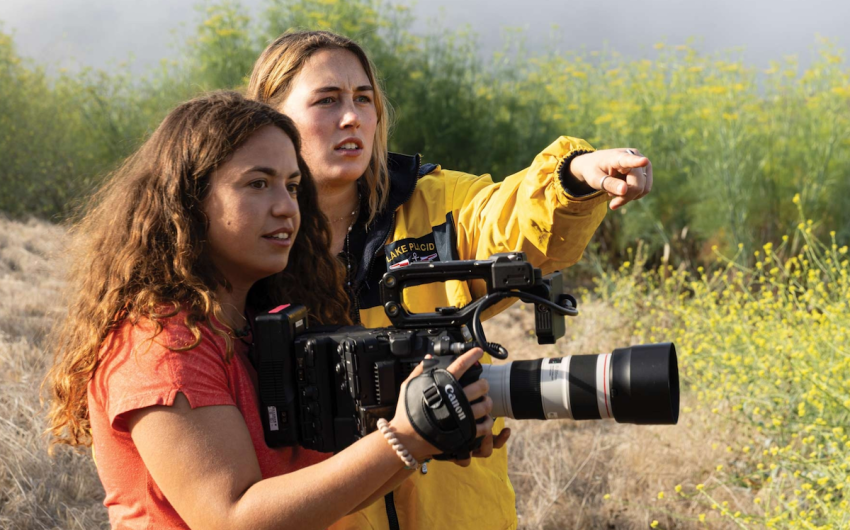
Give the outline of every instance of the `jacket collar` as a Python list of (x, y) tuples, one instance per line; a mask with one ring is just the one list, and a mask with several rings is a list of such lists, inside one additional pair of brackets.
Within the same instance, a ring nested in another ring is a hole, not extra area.
[(391, 213), (410, 199), (414, 192), (419, 175), (419, 171), (421, 166), (421, 158), (419, 154), (413, 155), (407, 155), (395, 153), (389, 153), (388, 160), (388, 167), (390, 182), (389, 200), (385, 212)]
[(393, 227), (395, 215), (395, 211), (412, 197), (422, 168), (420, 155), (408, 155), (393, 153), (389, 153), (388, 160), (388, 168), (390, 180), (389, 196), (387, 206), (377, 214), (366, 233), (362, 253), (359, 258), (359, 262), (354, 279), (355, 291), (359, 291), (374, 264), (374, 260), (379, 251), (383, 246)]

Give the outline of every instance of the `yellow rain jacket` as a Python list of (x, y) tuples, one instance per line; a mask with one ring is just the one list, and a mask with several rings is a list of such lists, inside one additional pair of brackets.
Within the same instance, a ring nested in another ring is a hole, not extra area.
[[(446, 261), (456, 259), (485, 259), (498, 252), (525, 251), (530, 262), (546, 274), (576, 264), (607, 211), (607, 194), (598, 192), (576, 197), (565, 191), (565, 159), (579, 152), (594, 150), (580, 138), (560, 137), (535, 158), (531, 166), (495, 184), (489, 175), (477, 176), (442, 169), (432, 164), (422, 165), (418, 156), (390, 155), (391, 190), (389, 207), (365, 230), (351, 232), (351, 255), (363, 257), (354, 265), (354, 317), (367, 327), (379, 327), (391, 325), (380, 303), (379, 281), (385, 272), (418, 261)], [(465, 469), (450, 462), (431, 461), (427, 475), (415, 474), (382, 500), (334, 524), (333, 530), (364, 529), (386, 530), (465, 529), (496, 530), (517, 528), (515, 494), (507, 474), (507, 448), (502, 448), (487, 458), (473, 458), (473, 464)], [(432, 312), (436, 307), (463, 306), (486, 293), (484, 282), (452, 281), (415, 286), (405, 290), (405, 302), (412, 312)], [(504, 427), (504, 419), (497, 419), (493, 432), (497, 433)]]

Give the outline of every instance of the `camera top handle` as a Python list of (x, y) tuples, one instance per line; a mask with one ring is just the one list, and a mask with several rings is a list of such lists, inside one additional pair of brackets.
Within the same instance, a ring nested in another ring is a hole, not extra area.
[[(561, 317), (577, 315), (576, 302), (572, 296), (560, 293), (561, 285), (559, 272), (543, 278), (541, 271), (528, 262), (523, 252), (493, 254), (489, 260), (465, 260), (445, 262), (414, 263), (384, 275), (381, 282), (381, 295), (385, 312), (395, 328), (406, 329), (415, 328), (458, 327), (469, 323), (476, 343), (492, 356), (499, 359), (507, 359), (508, 352), (498, 344), (486, 342), (480, 320), (483, 311), (503, 299), (513, 297), (535, 304), (536, 312), (545, 314), (550, 323), (552, 319), (550, 311)], [(466, 280), (483, 279), (487, 288), (487, 294), (462, 308), (452, 307), (436, 308), (436, 312), (411, 314), (402, 304), (402, 293), (405, 286), (413, 281), (418, 284), (451, 280)], [(557, 297), (553, 301), (550, 295), (550, 286), (553, 282)], [(553, 280), (557, 276), (557, 283)]]
[(386, 313), (395, 328), (424, 328), (446, 326), (460, 326), (470, 321), (477, 306), (483, 299), (477, 300), (460, 309), (455, 307), (437, 308), (436, 312), (411, 314), (402, 305), (402, 293), (405, 286), (414, 281), (418, 284), (451, 280), (463, 280), (480, 279), (485, 281), (488, 295), (497, 291), (531, 287), (539, 277), (539, 271), (526, 261), (523, 253), (505, 253), (493, 255), (489, 260), (467, 260), (443, 262), (414, 263), (394, 271), (387, 272), (383, 277), (381, 283), (381, 296)]

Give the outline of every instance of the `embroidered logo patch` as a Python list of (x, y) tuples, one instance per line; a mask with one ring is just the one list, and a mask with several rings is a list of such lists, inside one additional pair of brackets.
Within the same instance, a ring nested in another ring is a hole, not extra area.
[(418, 262), (423, 262), (440, 261), (438, 256), (437, 249), (433, 232), (419, 238), (408, 238), (396, 241), (384, 247), (387, 264), (387, 270), (392, 270)]

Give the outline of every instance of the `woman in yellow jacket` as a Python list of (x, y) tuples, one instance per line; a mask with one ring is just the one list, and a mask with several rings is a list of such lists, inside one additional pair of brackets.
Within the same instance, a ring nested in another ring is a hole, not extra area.
[[(557, 139), (534, 159), (530, 167), (495, 184), (489, 175), (474, 176), (423, 163), (419, 156), (398, 155), (387, 152), (388, 124), (387, 106), (373, 67), (363, 50), (351, 40), (328, 32), (296, 32), (282, 35), (268, 46), (254, 65), (247, 96), (270, 104), (293, 119), (302, 135), (302, 154), (319, 187), (319, 206), (332, 224), (332, 249), (347, 265), (346, 289), (352, 302), (352, 319), (370, 328), (390, 325), (380, 304), (379, 281), (384, 273), (413, 262), (487, 258), (496, 252), (523, 251), (544, 274), (575, 264), (606, 213), (608, 198), (613, 210), (648, 193), (653, 183), (650, 161), (629, 148), (596, 151), (583, 140), (567, 137)], [(515, 495), (507, 475), (507, 452), (504, 446), (509, 434), (500, 419), (496, 424), (497, 436), (487, 438), (475, 456), (486, 457), (458, 463), (433, 462), (427, 476), (403, 471), (387, 483), (385, 502), (377, 502), (337, 523), (333, 528), (379, 529), (460, 528), (503, 529), (516, 527)], [(484, 286), (475, 282), (450, 281), (407, 288), (404, 301), (413, 312), (433, 311), (435, 307), (464, 306), (484, 293)]]

